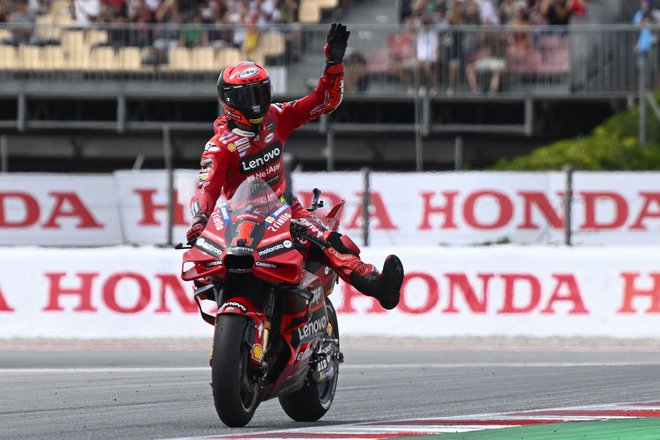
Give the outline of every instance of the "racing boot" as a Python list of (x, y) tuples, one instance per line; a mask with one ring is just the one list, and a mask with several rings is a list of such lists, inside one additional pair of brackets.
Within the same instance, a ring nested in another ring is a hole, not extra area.
[(368, 296), (375, 297), (383, 308), (390, 310), (394, 308), (398, 305), (400, 297), (400, 291), (404, 275), (403, 267), (399, 258), (395, 255), (389, 255), (384, 262), (383, 269), (381, 273), (372, 265), (363, 263), (354, 269), (350, 278), (350, 284), (362, 293)]
[(386, 258), (381, 274), (373, 265), (362, 262), (359, 256), (360, 248), (348, 237), (333, 231), (327, 231), (321, 235), (330, 246), (323, 251), (325, 255), (328, 265), (334, 269), (342, 279), (350, 284), (363, 294), (376, 298), (384, 309), (391, 310), (397, 306), (400, 296), (400, 290), (403, 280), (404, 273), (402, 264), (399, 258), (393, 254)]

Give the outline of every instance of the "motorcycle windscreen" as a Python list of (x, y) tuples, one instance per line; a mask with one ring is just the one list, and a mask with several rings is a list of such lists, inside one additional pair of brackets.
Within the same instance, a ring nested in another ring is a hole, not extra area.
[(266, 227), (271, 223), (273, 214), (283, 211), (288, 207), (275, 193), (269, 185), (261, 179), (257, 178), (244, 181), (237, 189), (232, 198), (225, 204), (228, 209), (221, 207), (220, 212), (228, 226), (225, 236), (226, 243), (230, 246), (235, 246), (255, 249), (264, 236)]
[(266, 182), (259, 178), (254, 178), (243, 181), (236, 190), (232, 198), (228, 201), (228, 205), (234, 216), (240, 213), (246, 212), (264, 217), (275, 211), (284, 204)]

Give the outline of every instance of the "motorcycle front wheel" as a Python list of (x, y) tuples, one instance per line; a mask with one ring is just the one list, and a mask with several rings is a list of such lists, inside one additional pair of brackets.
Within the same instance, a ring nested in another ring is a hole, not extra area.
[[(332, 375), (319, 382), (309, 379), (303, 388), (293, 393), (279, 397), (279, 401), (281, 406), (285, 412), (291, 419), (301, 422), (310, 422), (319, 420), (330, 408), (334, 399), (337, 386), (339, 373), (337, 360), (333, 360), (334, 366), (334, 371)], [(330, 298), (326, 298), (326, 312), (330, 323), (332, 327), (332, 335), (327, 335), (339, 342), (338, 322), (335, 310), (329, 299)], [(336, 349), (339, 350), (338, 343)]]
[(241, 427), (246, 425), (251, 419), (259, 403), (259, 382), (257, 372), (250, 366), (248, 358), (250, 351), (250, 338), (254, 333), (254, 328), (251, 320), (243, 316), (235, 315), (219, 315), (216, 326), (213, 345), (212, 368), (212, 386), (214, 402), (217, 413), (222, 422), (230, 427)]

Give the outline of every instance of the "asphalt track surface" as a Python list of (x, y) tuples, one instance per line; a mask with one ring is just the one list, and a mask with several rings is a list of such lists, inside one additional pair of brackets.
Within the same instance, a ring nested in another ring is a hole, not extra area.
[[(438, 341), (392, 341), (375, 345), (365, 341), (344, 342), (345, 361), (340, 370), (340, 382), (333, 407), (317, 425), (350, 423), (408, 418), (436, 417), (623, 402), (659, 400), (660, 392), (660, 346), (651, 344), (621, 346), (614, 344), (585, 345), (470, 343), (463, 345)], [(131, 344), (43, 343), (0, 342), (0, 439), (163, 439), (240, 433), (314, 426), (290, 421), (275, 400), (262, 403), (250, 424), (243, 429), (229, 429), (223, 426), (215, 414), (211, 393), (206, 340), (175, 344), (135, 343)]]

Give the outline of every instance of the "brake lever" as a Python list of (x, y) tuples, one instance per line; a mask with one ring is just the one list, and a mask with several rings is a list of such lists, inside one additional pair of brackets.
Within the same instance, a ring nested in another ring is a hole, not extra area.
[(176, 244), (174, 247), (175, 250), (187, 249), (191, 249), (193, 246), (190, 244), (186, 244), (179, 242), (181, 243)]

